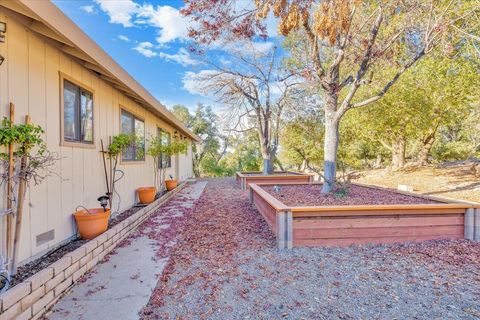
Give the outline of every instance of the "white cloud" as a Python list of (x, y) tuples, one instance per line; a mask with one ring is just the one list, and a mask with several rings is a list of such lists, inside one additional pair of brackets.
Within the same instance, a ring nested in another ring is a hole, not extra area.
[(219, 57), (221, 58), (219, 59), (222, 65), (226, 66), (231, 64), (232, 62), (232, 61), (223, 57)]
[(96, 12), (95, 9), (96, 8), (92, 5), (84, 5), (86, 6), (81, 6), (80, 9), (85, 12), (91, 14)]
[(188, 66), (201, 64), (201, 62), (193, 58), (188, 50), (184, 48), (180, 48), (177, 53), (173, 53), (159, 52), (158, 49), (162, 45), (154, 45), (153, 43), (146, 41), (137, 44), (133, 49), (148, 58), (159, 57), (167, 61), (172, 61), (180, 64), (185, 67)]
[(133, 16), (139, 12), (140, 6), (136, 3), (130, 0), (95, 0), (99, 5), (102, 11), (104, 11), (108, 15), (110, 19), (110, 23), (119, 24), (123, 25), (125, 27), (132, 27), (133, 25), (132, 20)]
[(170, 54), (162, 52), (159, 53), (158, 56), (168, 61), (173, 61), (178, 63), (182, 65), (182, 66), (197, 65), (201, 63), (190, 56), (192, 55), (184, 48), (180, 48), (178, 52), (175, 54)]
[(130, 42), (131, 41), (127, 36), (123, 35), (118, 35), (117, 38), (121, 40), (126, 42)]
[(185, 72), (185, 73), (182, 79), (183, 89), (192, 94), (202, 95), (203, 96), (207, 96), (203, 89), (204, 87), (204, 83), (200, 79), (216, 74), (216, 70), (203, 70), (197, 73), (189, 71)]
[(158, 32), (158, 36), (156, 39), (160, 44), (165, 43), (179, 39), (181, 40), (186, 38), (188, 33), (188, 18), (186, 18), (176, 9), (170, 6), (161, 6), (143, 5), (139, 13), (137, 23), (140, 24), (145, 24), (159, 29)]
[(110, 18), (110, 23), (120, 24), (125, 27), (142, 26), (148, 26), (157, 29), (158, 36), (156, 40), (161, 44), (176, 40), (182, 40), (187, 38), (189, 19), (182, 16), (179, 10), (168, 5), (162, 6), (158, 5), (154, 6), (150, 4), (139, 4), (131, 0), (95, 0), (100, 7)]
[(154, 45), (152, 43), (148, 42), (140, 42), (138, 45), (133, 48), (135, 50), (141, 54), (148, 58), (152, 58), (157, 56), (158, 55), (155, 51), (151, 50), (154, 49)]

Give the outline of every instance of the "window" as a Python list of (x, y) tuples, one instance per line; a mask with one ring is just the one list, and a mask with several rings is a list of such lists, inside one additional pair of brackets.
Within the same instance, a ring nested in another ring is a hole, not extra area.
[(77, 85), (67, 80), (63, 80), (63, 128), (63, 140), (70, 142), (76, 142), (89, 144), (93, 144), (93, 94)]
[(145, 126), (144, 121), (136, 117), (132, 114), (122, 109), (121, 116), (121, 132), (124, 133), (133, 135), (135, 137), (135, 141), (132, 146), (125, 150), (122, 155), (122, 160), (129, 161), (141, 161), (145, 160)]
[[(171, 134), (159, 128), (157, 133), (160, 138), (162, 145), (169, 145), (171, 141)], [(170, 168), (171, 166), (171, 155), (161, 154), (160, 157), (159, 161), (161, 168)]]

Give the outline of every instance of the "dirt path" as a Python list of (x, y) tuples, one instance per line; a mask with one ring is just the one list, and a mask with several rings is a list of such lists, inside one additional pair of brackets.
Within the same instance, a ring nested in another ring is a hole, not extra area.
[(235, 187), (233, 179), (210, 180), (195, 208), (181, 226), (181, 233), (170, 255), (170, 259), (147, 307), (143, 309), (143, 319), (390, 319), (478, 319), (480, 315), (480, 244), (467, 241), (448, 241), (409, 245), (337, 248), (303, 248), (280, 253), (276, 250), (273, 236), (256, 210), (248, 203), (247, 194)]

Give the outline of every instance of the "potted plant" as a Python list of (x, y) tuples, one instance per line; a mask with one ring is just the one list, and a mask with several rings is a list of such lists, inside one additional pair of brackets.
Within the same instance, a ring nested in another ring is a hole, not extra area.
[[(107, 191), (106, 194), (108, 196), (109, 206), (112, 210), (113, 199), (113, 195), (116, 193), (115, 186), (116, 183), (123, 178), (124, 172), (118, 168), (119, 157), (127, 148), (131, 147), (135, 140), (134, 136), (130, 134), (120, 134), (110, 138), (110, 142), (108, 146), (107, 150), (104, 149), (103, 140), (101, 140), (101, 144), (106, 184)], [(107, 170), (107, 166), (105, 156), (107, 156), (109, 160), (109, 170)], [(120, 204), (120, 196), (118, 201), (117, 211), (119, 210)]]
[[(110, 217), (113, 200), (113, 196), (116, 192), (115, 185), (124, 175), (123, 171), (117, 168), (120, 156), (124, 150), (131, 146), (134, 141), (134, 137), (129, 134), (120, 134), (110, 138), (110, 142), (106, 151), (104, 148), (103, 140), (101, 140), (101, 144), (107, 191), (106, 196), (102, 196), (97, 199), (103, 208), (86, 208), (82, 206), (78, 206), (73, 214), (80, 237), (85, 240), (93, 239), (107, 230)], [(107, 170), (107, 166), (105, 156), (109, 158), (109, 170)], [(120, 207), (120, 200), (117, 206)]]
[[(107, 230), (110, 213), (111, 212), (109, 208), (97, 208), (89, 209), (79, 206), (76, 210), (74, 214), (75, 221), (81, 238), (85, 240), (89, 240), (93, 239)], [(80, 207), (83, 210), (78, 210)]]
[(172, 175), (169, 175), (170, 179), (165, 181), (165, 185), (167, 190), (170, 191), (174, 189), (178, 186), (178, 182), (175, 178), (174, 180)]
[(167, 166), (166, 165), (166, 161), (164, 156), (170, 156), (187, 151), (187, 141), (175, 139), (167, 144), (163, 142), (161, 136), (155, 136), (150, 139), (150, 146), (147, 152), (147, 154), (153, 157), (154, 161), (154, 183), (158, 190), (172, 190), (178, 185), (177, 181), (173, 179), (172, 175), (170, 175), (170, 180), (165, 180)]
[(137, 193), (138, 197), (140, 203), (144, 204), (148, 204), (151, 203), (155, 200), (156, 192), (156, 187), (141, 187), (137, 189)]

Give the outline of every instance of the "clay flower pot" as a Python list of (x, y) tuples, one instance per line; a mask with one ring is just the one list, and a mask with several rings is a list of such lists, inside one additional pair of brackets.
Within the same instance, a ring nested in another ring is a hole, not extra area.
[(153, 202), (155, 199), (156, 192), (156, 188), (154, 187), (142, 187), (137, 189), (138, 199), (139, 197), (139, 202), (143, 204), (147, 204)]
[(108, 227), (108, 222), (110, 215), (110, 209), (106, 209), (106, 211), (102, 208), (92, 208), (94, 209), (82, 210), (77, 211), (73, 214), (76, 222), (79, 233), (81, 238), (85, 240), (89, 240), (94, 238), (106, 231)]
[(169, 180), (166, 180), (165, 182), (166, 188), (169, 192), (170, 191), (174, 189), (178, 186), (178, 184), (177, 180), (173, 179)]

